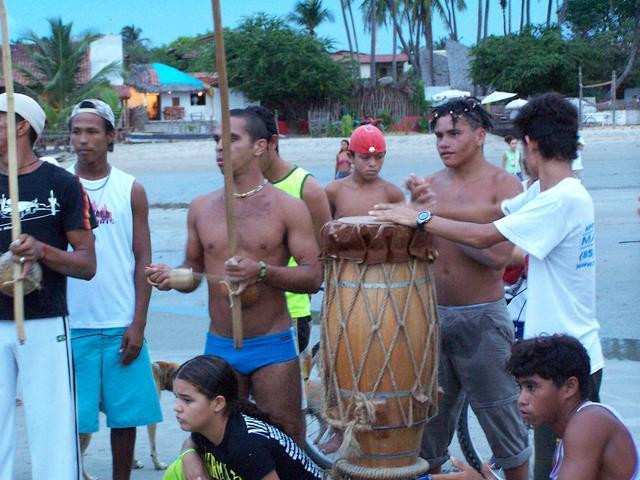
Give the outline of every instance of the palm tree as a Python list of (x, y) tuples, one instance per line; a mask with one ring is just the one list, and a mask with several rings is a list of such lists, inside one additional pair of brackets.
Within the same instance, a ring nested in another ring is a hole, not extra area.
[(482, 0), (478, 0), (478, 11), (477, 32), (477, 45), (479, 45), (482, 38), (483, 13), (483, 11)]
[(351, 34), (347, 18), (346, 8), (345, 3), (346, 0), (340, 0), (341, 11), (343, 19), (345, 30), (347, 37), (350, 56), (350, 60), (352, 67), (354, 71), (354, 76), (357, 76), (359, 73), (359, 63), (357, 64), (355, 63), (353, 47), (351, 38)]
[(507, 0), (500, 0), (500, 6), (502, 10), (503, 22), (503, 30), (505, 37), (507, 34), (507, 23), (506, 18)]
[(485, 2), (484, 21), (483, 34), (483, 38), (487, 38), (488, 34), (488, 26), (489, 12), (490, 2), (491, 1), (487, 0)]
[(383, 0), (363, 0), (363, 1), (360, 7), (363, 15), (365, 30), (371, 32), (371, 55), (370, 62), (371, 78), (374, 82), (376, 78), (376, 64), (375, 60), (376, 54), (376, 48), (377, 30), (378, 26), (386, 25), (387, 15), (385, 1)]
[(311, 36), (315, 36), (315, 30), (323, 21), (334, 22), (334, 17), (330, 10), (322, 6), (322, 0), (299, 0), (294, 7), (294, 11), (287, 16), (287, 20), (297, 24), (305, 28)]
[(64, 24), (61, 19), (48, 19), (50, 27), (50, 37), (40, 37), (31, 31), (23, 40), (32, 44), (31, 54), (33, 65), (31, 70), (21, 66), (16, 66), (26, 78), (26, 84), (21, 86), (24, 91), (38, 98), (47, 113), (47, 118), (51, 126), (55, 127), (64, 123), (72, 107), (83, 98), (104, 96), (105, 91), (112, 91), (108, 77), (111, 74), (121, 71), (121, 66), (115, 62), (106, 66), (84, 83), (80, 77), (91, 42), (97, 39), (99, 35), (87, 34), (74, 41), (71, 35), (72, 23)]
[(149, 39), (141, 37), (142, 33), (141, 29), (132, 24), (126, 26), (121, 29), (120, 33), (123, 41), (124, 59), (125, 66), (128, 68), (130, 64), (145, 63), (148, 61), (149, 54), (147, 46)]
[(553, 0), (549, 0), (548, 3), (547, 9), (546, 28), (548, 29), (550, 26), (551, 20), (552, 6)]

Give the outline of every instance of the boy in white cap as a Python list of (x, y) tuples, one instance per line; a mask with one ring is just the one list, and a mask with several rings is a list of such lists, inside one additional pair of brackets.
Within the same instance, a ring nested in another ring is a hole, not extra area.
[(66, 277), (70, 276), (87, 280), (93, 277), (96, 267), (92, 229), (96, 225), (86, 194), (76, 178), (64, 170), (39, 159), (33, 151), (33, 144), (44, 129), (45, 113), (36, 101), (25, 95), (15, 94), (16, 130), (20, 216), (23, 233), (15, 243), (11, 241), (11, 205), (17, 199), (11, 199), (8, 188), (7, 95), (2, 93), (0, 100), (0, 251), (12, 251), (14, 260), (23, 264), (25, 273), (37, 261), (42, 269), (41, 287), (24, 296), (26, 343), (18, 344), (13, 318), (13, 301), (8, 290), (2, 289), (0, 296), (0, 479), (13, 479), (16, 431), (15, 420), (17, 374), (20, 373), (30, 447), (33, 478), (79, 479), (74, 385), (67, 320)]
[(358, 216), (367, 215), (374, 205), (380, 203), (396, 203), (405, 201), (401, 189), (379, 176), (386, 153), (386, 144), (383, 134), (377, 127), (370, 125), (362, 125), (354, 130), (349, 141), (349, 148), (353, 156), (353, 171), (350, 176), (333, 181), (325, 188), (334, 219), (350, 216)]
[[(78, 175), (87, 192), (100, 227), (96, 232), (96, 255), (99, 265), (98, 274), (89, 282), (69, 281), (69, 308), (74, 362), (78, 391), (78, 417), (80, 434), (89, 434), (99, 430), (98, 412), (105, 412), (111, 432), (113, 480), (130, 479), (137, 427), (161, 422), (162, 417), (144, 333), (151, 288), (145, 277), (144, 268), (151, 262), (151, 247), (148, 220), (148, 203), (144, 188), (130, 175), (110, 165), (106, 156), (113, 148), (115, 119), (111, 107), (98, 99), (86, 99), (75, 106), (70, 117), (71, 141), (79, 160), (68, 170)], [(81, 436), (81, 446), (85, 449), (90, 436)]]

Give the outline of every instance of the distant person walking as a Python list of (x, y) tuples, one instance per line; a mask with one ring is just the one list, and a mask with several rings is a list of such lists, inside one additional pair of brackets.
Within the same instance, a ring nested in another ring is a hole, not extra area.
[(349, 149), (349, 141), (344, 138), (341, 142), (340, 150), (336, 156), (336, 164), (335, 168), (334, 179), (338, 179), (343, 178), (351, 174), (353, 156)]
[(507, 135), (504, 140), (508, 145), (507, 150), (503, 153), (502, 160), (502, 168), (508, 172), (508, 173), (516, 175), (521, 181), (523, 180), (521, 164), (521, 153), (518, 148), (518, 140), (514, 137), (510, 135)]

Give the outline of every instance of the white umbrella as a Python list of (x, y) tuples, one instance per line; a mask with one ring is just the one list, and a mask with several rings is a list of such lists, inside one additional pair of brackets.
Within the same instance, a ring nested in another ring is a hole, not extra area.
[(470, 92), (466, 91), (456, 90), (458, 89), (451, 89), (453, 90), (448, 90), (434, 94), (431, 98), (435, 101), (440, 101), (448, 99), (459, 98), (470, 96)]
[(517, 96), (517, 93), (513, 93), (497, 91), (495, 91), (484, 98), (481, 102), (483, 104), (488, 104), (501, 101)]
[(528, 101), (523, 99), (518, 98), (510, 102), (505, 105), (505, 109), (517, 109), (522, 107), (528, 103)]

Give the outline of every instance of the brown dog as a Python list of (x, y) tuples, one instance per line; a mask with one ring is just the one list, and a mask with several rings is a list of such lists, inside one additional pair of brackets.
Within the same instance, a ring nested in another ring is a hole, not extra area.
[[(163, 390), (172, 391), (173, 377), (180, 365), (174, 362), (157, 361), (152, 363), (152, 371), (159, 398)], [(155, 470), (163, 470), (167, 468), (167, 464), (159, 460), (156, 449), (156, 430), (157, 424), (152, 424), (147, 426), (152, 459)], [(91, 439), (91, 433), (87, 434), (80, 434), (80, 445), (83, 458)], [(94, 480), (97, 478), (89, 475), (83, 464), (82, 471), (84, 480)], [(134, 458), (132, 468), (137, 469), (143, 468), (144, 465)]]

